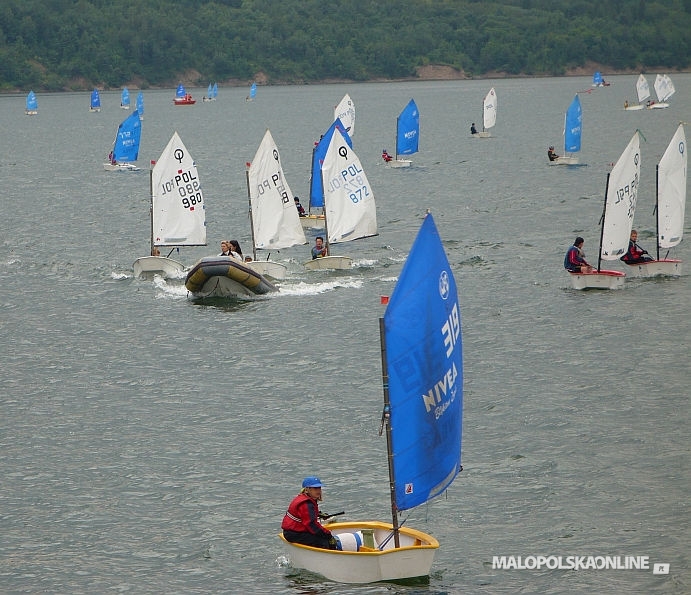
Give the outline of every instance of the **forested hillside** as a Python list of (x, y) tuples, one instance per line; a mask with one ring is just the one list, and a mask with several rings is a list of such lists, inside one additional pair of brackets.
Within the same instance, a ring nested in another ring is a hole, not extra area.
[(261, 71), (270, 83), (347, 79), (359, 81), (377, 78), (413, 78), (418, 67), (433, 64), (451, 66), (473, 76), (490, 72), (558, 75), (589, 62), (603, 64), (603, 70), (687, 69), (691, 64), (691, 0), (387, 0), (171, 0), (2, 0), (0, 7), (0, 90), (24, 89), (49, 90), (76, 89), (93, 86), (118, 87), (127, 84), (143, 87), (175, 84), (186, 72), (192, 83), (252, 80)]

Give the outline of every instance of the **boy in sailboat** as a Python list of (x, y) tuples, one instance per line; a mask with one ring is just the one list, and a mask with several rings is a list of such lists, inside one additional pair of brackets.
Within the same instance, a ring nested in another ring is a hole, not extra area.
[(328, 529), (324, 528), (319, 521), (320, 517), (318, 502), (322, 500), (322, 484), (319, 478), (315, 476), (305, 477), (302, 483), (302, 490), (291, 502), (281, 524), (284, 536), (287, 541), (324, 549), (338, 550), (337, 540)]
[(315, 246), (311, 250), (313, 260), (319, 258), (327, 256), (327, 248), (323, 244), (323, 237), (317, 236), (315, 240)]
[(471, 135), (473, 135), (477, 134), (476, 124), (473, 122), (470, 129)]
[(298, 213), (300, 217), (304, 217), (308, 215), (307, 214), (304, 208), (301, 204), (299, 199), (300, 198), (296, 196), (294, 199), (295, 205), (297, 209)]
[(558, 159), (560, 155), (557, 155), (555, 151), (554, 146), (550, 146), (547, 151), (548, 157), (550, 161), (554, 161)]
[(652, 261), (654, 259), (649, 256), (647, 251), (641, 248), (637, 243), (637, 236), (638, 238), (637, 230), (634, 229), (631, 231), (629, 244), (627, 252), (619, 259), (628, 264), (635, 264)]
[(591, 271), (593, 267), (586, 262), (585, 255), (582, 249), (585, 240), (579, 236), (575, 240), (573, 245), (568, 250), (565, 256), (564, 263), (564, 268), (570, 272), (575, 273), (587, 273)]
[(382, 152), (382, 159), (386, 162), (388, 163), (389, 162), (393, 159), (386, 149), (383, 149)]

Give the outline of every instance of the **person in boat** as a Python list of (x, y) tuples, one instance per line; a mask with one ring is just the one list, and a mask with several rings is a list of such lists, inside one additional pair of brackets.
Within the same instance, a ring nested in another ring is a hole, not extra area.
[(319, 258), (327, 256), (327, 248), (323, 245), (323, 236), (317, 236), (315, 239), (315, 246), (311, 249), (312, 255), (312, 260)]
[(237, 240), (229, 240), (227, 243), (229, 249), (229, 253), (228, 255), (233, 257), (243, 262), (245, 259), (239, 244)]
[(550, 161), (554, 161), (558, 159), (560, 155), (556, 154), (554, 146), (549, 146), (547, 153)]
[(111, 165), (115, 165), (117, 164), (116, 160), (114, 156), (114, 152), (112, 151), (111, 151), (108, 156), (108, 158), (110, 162)]
[(393, 160), (393, 158), (388, 152), (386, 149), (383, 149), (382, 152), (382, 159), (387, 163)]
[(315, 476), (305, 477), (302, 483), (302, 488), (300, 492), (291, 502), (281, 524), (283, 535), (287, 541), (324, 549), (338, 550), (337, 540), (330, 531), (322, 526), (319, 520), (320, 516), (318, 502), (322, 500), (322, 484), (319, 478)]
[(564, 268), (568, 271), (574, 273), (588, 273), (594, 268), (585, 261), (585, 255), (583, 251), (584, 239), (579, 236), (575, 240), (573, 245), (568, 250), (565, 256), (564, 263)]
[(161, 255), (160, 251), (158, 247), (154, 246), (151, 251), (151, 256), (159, 256)]
[(641, 248), (637, 243), (637, 236), (638, 238), (637, 230), (633, 229), (631, 232), (628, 250), (620, 259), (627, 264), (636, 264), (644, 262), (649, 262), (653, 260), (653, 258), (649, 256), (647, 251)]
[(474, 122), (471, 124), (470, 131), (472, 135), (478, 134), (477, 133), (476, 124)]
[(629, 104), (628, 100), (625, 100), (624, 104), (624, 108), (628, 110)]
[(220, 242), (221, 252), (218, 256), (231, 256), (231, 252), (228, 241), (227, 240), (223, 240)]
[(300, 217), (304, 217), (308, 215), (307, 214), (304, 208), (301, 204), (299, 199), (300, 198), (296, 196), (294, 199), (295, 205), (299, 214)]

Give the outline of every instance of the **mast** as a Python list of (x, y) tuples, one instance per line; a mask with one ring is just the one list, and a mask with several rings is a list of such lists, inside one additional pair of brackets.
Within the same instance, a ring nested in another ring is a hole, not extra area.
[(400, 121), (400, 113), (398, 117), (397, 115), (395, 134), (395, 148), (396, 160), (398, 160), (398, 132)]
[(151, 161), (150, 164), (149, 178), (150, 186), (150, 255), (154, 255), (154, 229), (153, 214), (154, 210), (153, 199), (153, 170), (156, 162)]
[(660, 228), (659, 219), (659, 162), (656, 166), (656, 198), (655, 207), (654, 211), (656, 216), (656, 260), (660, 260), (660, 239), (659, 226)]
[(247, 163), (246, 175), (246, 179), (248, 192), (248, 196), (249, 212), (248, 210), (250, 224), (251, 234), (251, 238), (253, 253), (253, 260), (257, 261), (257, 256), (255, 242), (255, 236), (253, 223), (252, 204), (251, 194), (250, 190), (249, 171), (251, 164)]
[(600, 221), (601, 225), (600, 244), (598, 254), (598, 263), (597, 270), (599, 274), (601, 267), (601, 262), (602, 246), (603, 242), (605, 221), (607, 201), (608, 189), (610, 177), (610, 173), (608, 173), (607, 178), (605, 194), (604, 200), (603, 211)]
[(324, 224), (324, 231), (326, 252), (326, 256), (330, 256), (330, 250), (328, 229), (327, 212), (326, 197), (326, 193), (324, 189), (323, 169), (320, 165), (320, 176), (322, 183), (323, 206)]
[(382, 378), (384, 402), (384, 407), (382, 415), (382, 424), (380, 430), (380, 436), (386, 425), (387, 452), (392, 521), (395, 548), (400, 548), (399, 535), (399, 528), (395, 495), (395, 478), (393, 461), (390, 402), (389, 393), (389, 384), (388, 369), (386, 361), (386, 342), (384, 317), (379, 318), (380, 341), (382, 368)]

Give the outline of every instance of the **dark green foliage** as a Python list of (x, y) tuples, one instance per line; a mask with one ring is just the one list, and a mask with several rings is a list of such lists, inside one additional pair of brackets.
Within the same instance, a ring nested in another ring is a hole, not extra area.
[(691, 63), (691, 0), (568, 0), (383, 0), (373, 3), (354, 0), (132, 0), (125, 3), (102, 0), (3, 0), (0, 6), (0, 89), (53, 89), (99, 85), (116, 88), (134, 80), (140, 85), (175, 85), (183, 72), (199, 72), (199, 85), (211, 80), (248, 82), (261, 71), (273, 82), (306, 82), (330, 79), (400, 78), (414, 76), (417, 67), (432, 64), (449, 65), (475, 75), (497, 71), (517, 75), (558, 74), (593, 61), (605, 69), (687, 69)]

